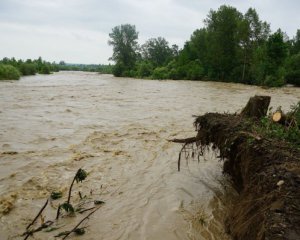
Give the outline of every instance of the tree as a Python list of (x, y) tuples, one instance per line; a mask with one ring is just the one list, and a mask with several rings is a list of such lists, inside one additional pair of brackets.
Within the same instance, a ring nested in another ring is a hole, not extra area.
[(260, 20), (258, 15), (255, 9), (249, 8), (245, 14), (242, 21), (240, 21), (239, 28), (239, 35), (241, 50), (241, 56), (243, 64), (242, 71), (242, 77), (241, 82), (251, 82), (250, 69), (253, 62), (254, 53), (256, 49), (265, 43), (270, 33), (270, 28), (269, 24)]
[(242, 15), (236, 8), (224, 5), (216, 11), (211, 10), (205, 22), (207, 27), (208, 35), (208, 39), (207, 39), (209, 43), (207, 51), (208, 51), (209, 64), (211, 65), (212, 71), (214, 77), (221, 80), (225, 80), (229, 79), (232, 71), (237, 63), (237, 50), (239, 46), (238, 31), (239, 22), (242, 21)]
[(114, 27), (109, 35), (110, 39), (108, 42), (109, 45), (113, 46), (113, 54), (111, 60), (115, 61), (118, 68), (118, 75), (123, 76), (126, 72), (133, 68), (136, 62), (138, 43), (137, 41), (138, 37), (138, 33), (134, 25), (125, 24), (118, 26)]
[(173, 53), (174, 51), (176, 55), (176, 48), (173, 44), (173, 49), (169, 47), (169, 43), (163, 38), (161, 37), (157, 37), (159, 38), (152, 38), (148, 40), (145, 44), (143, 44), (141, 49), (142, 51), (142, 57), (143, 59), (151, 62), (155, 67), (159, 67), (164, 65), (168, 63), (172, 58), (173, 57)]
[(292, 39), (291, 44), (292, 45), (291, 48), (291, 54), (296, 54), (300, 53), (300, 29), (298, 29), (295, 37)]

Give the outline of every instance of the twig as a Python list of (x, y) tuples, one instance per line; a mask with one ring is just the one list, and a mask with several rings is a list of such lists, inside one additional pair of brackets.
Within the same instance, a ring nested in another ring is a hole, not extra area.
[(77, 176), (77, 174), (79, 170), (78, 170), (74, 177), (69, 189), (68, 198), (67, 202), (69, 205), (71, 198), (71, 194), (73, 185)]
[(101, 207), (100, 205), (99, 207), (95, 209), (95, 210), (91, 212), (77, 224), (72, 230), (67, 233), (63, 239), (63, 240), (65, 239), (73, 232), (77, 229), (79, 225), (87, 219)]
[(80, 191), (78, 192), (80, 199), (83, 199), (81, 192)]
[(60, 214), (61, 204), (59, 204), (57, 211), (56, 220), (58, 220)]
[(55, 222), (52, 221), (48, 221), (44, 223), (39, 227), (38, 228), (28, 232), (25, 232), (24, 235), (26, 234), (25, 238), (23, 239), (26, 240), (27, 240), (29, 236), (30, 236), (34, 233), (40, 231), (45, 228), (49, 227), (50, 226)]
[(84, 209), (78, 212), (81, 214), (87, 211), (95, 209), (95, 207), (90, 207), (92, 208)]
[(185, 143), (181, 149), (179, 153), (178, 164), (178, 171), (180, 171), (180, 167), (181, 157), (182, 150), (183, 151), (188, 143)]
[(49, 199), (47, 199), (47, 200), (37, 215), (34, 219), (26, 228), (27, 231), (31, 225), (32, 226), (41, 214), (46, 207), (48, 203)]

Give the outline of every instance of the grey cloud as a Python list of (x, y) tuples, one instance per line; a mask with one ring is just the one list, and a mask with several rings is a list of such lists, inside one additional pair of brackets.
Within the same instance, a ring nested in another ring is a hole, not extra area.
[[(261, 18), (271, 23), (272, 29), (282, 28), (290, 36), (294, 35), (300, 21), (298, 11), (300, 7), (300, 1), (296, 0), (281, 1), (277, 0), (256, 0), (248, 1), (232, 0), (228, 1), (214, 0), (113, 0), (53, 0), (49, 1), (33, 0), (0, 0), (0, 33), (6, 37), (0, 38), (0, 57), (17, 55), (23, 58), (30, 57), (38, 52), (43, 53), (45, 58), (58, 61), (62, 59), (72, 62), (106, 62), (112, 52), (111, 48), (107, 45), (108, 34), (114, 26), (126, 23), (135, 24), (140, 34), (140, 41), (153, 37), (163, 36), (171, 43), (175, 43), (182, 46), (196, 28), (204, 27), (203, 21), (206, 17), (210, 9), (216, 9), (223, 4), (232, 5), (243, 13), (250, 7), (256, 8)], [(21, 46), (26, 42), (26, 49)], [(48, 51), (44, 49), (52, 49)]]

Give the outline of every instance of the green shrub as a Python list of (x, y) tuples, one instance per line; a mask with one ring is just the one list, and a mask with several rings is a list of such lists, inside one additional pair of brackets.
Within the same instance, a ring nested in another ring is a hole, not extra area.
[(195, 60), (196, 61), (193, 61), (188, 64), (187, 64), (186, 68), (187, 74), (186, 72), (187, 79), (192, 80), (201, 80), (204, 76), (204, 68), (200, 65), (199, 61)]
[(292, 84), (298, 86), (300, 86), (300, 68), (299, 70), (291, 71), (287, 73), (286, 78), (287, 83)]
[(292, 106), (290, 111), (286, 115), (291, 119), (293, 119), (293, 124), (286, 126), (281, 124), (275, 123), (268, 117), (266, 117), (262, 118), (259, 125), (254, 127), (254, 130), (260, 134), (261, 134), (273, 139), (275, 138), (281, 140), (289, 142), (292, 145), (300, 149), (300, 103), (299, 101), (296, 105)]
[(141, 62), (137, 67), (137, 73), (138, 77), (144, 78), (142, 77), (147, 77), (151, 76), (153, 69), (153, 67), (151, 63), (147, 62)]
[(48, 65), (44, 64), (41, 68), (41, 69), (39, 73), (42, 74), (50, 74), (51, 72), (50, 71), (50, 67)]
[(295, 55), (294, 55), (287, 59), (286, 64), (286, 69), (287, 73), (285, 78), (287, 82), (288, 83), (293, 84), (297, 86), (300, 86), (300, 53)]
[(32, 63), (23, 63), (25, 64), (22, 64), (19, 66), (19, 70), (23, 76), (31, 75), (35, 75), (37, 71), (36, 69), (36, 65)]
[(125, 66), (121, 63), (118, 63), (114, 65), (112, 72), (114, 76), (118, 77), (122, 77), (125, 70)]
[(285, 69), (281, 67), (277, 71), (274, 75), (268, 75), (265, 80), (263, 85), (270, 87), (280, 87), (284, 85), (285, 83)]
[(0, 64), (0, 80), (18, 80), (20, 78), (20, 74), (18, 70), (14, 67), (10, 65)]
[(155, 68), (152, 74), (152, 79), (167, 79), (169, 77), (168, 70), (166, 67), (157, 67), (159, 68)]

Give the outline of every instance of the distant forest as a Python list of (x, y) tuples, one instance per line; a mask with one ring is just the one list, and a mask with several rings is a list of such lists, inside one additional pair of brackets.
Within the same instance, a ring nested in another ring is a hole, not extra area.
[(108, 43), (113, 47), (113, 54), (111, 58), (115, 63), (113, 70), (114, 75), (120, 77), (127, 77), (157, 79), (178, 79), (232, 82), (275, 87), (282, 86), (287, 83), (300, 86), (300, 30), (297, 30), (296, 36), (291, 39), (280, 29), (271, 34), (270, 24), (261, 20), (255, 9), (251, 8), (244, 14), (233, 7), (224, 5), (217, 10), (211, 10), (204, 21), (204, 27), (194, 31), (181, 50), (175, 45), (170, 46), (167, 40), (162, 37), (151, 38), (142, 45), (138, 44), (138, 33), (134, 25), (126, 24), (114, 27), (109, 35), (110, 39)]
[(0, 62), (0, 80), (18, 80), (22, 76), (34, 75), (38, 73), (41, 74), (49, 74), (63, 70), (64, 71), (83, 71), (104, 73), (111, 74), (112, 72), (112, 65), (80, 64), (69, 64), (62, 61), (58, 64), (54, 62), (52, 63), (45, 61), (40, 57), (34, 60), (28, 59), (25, 61), (21, 60), (17, 60), (14, 58), (3, 58)]

